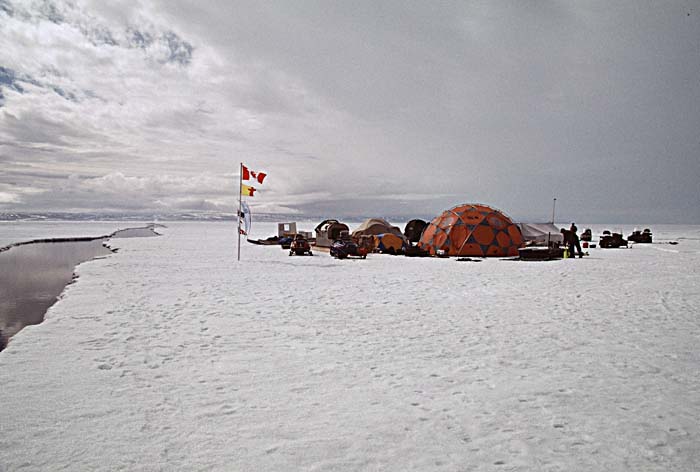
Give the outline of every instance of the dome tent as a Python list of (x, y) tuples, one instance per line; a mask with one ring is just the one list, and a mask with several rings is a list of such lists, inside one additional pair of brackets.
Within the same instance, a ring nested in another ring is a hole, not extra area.
[(409, 221), (406, 225), (404, 230), (404, 234), (410, 243), (415, 243), (419, 242), (421, 236), (423, 231), (428, 224), (426, 221), (419, 219), (414, 219)]
[(423, 233), (418, 247), (434, 255), (441, 251), (450, 256), (471, 256), (480, 257), (491, 256), (502, 257), (518, 255), (518, 248), (523, 245), (523, 238), (520, 230), (512, 220), (500, 211), (482, 204), (462, 204), (444, 212), (430, 222)]
[(403, 252), (405, 245), (405, 241), (397, 236), (393, 234), (389, 233), (385, 233), (374, 236), (374, 246), (379, 252), (391, 254), (398, 254)]
[(404, 242), (405, 238), (398, 227), (392, 225), (385, 220), (380, 218), (371, 218), (366, 220), (350, 234), (354, 238), (358, 238), (362, 236), (368, 235), (391, 234), (398, 236)]

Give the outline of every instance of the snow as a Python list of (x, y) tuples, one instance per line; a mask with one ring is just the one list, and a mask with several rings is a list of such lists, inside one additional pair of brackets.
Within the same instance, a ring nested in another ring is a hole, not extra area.
[[(78, 266), (79, 279), (49, 311), (44, 323), (23, 329), (0, 355), (0, 470), (188, 470), (597, 471), (693, 471), (700, 467), (700, 226), (651, 228), (656, 239), (679, 240), (679, 244), (636, 245), (631, 249), (591, 249), (589, 258), (546, 262), (517, 262), (491, 259), (478, 263), (372, 255), (365, 260), (338, 261), (319, 251), (314, 257), (290, 257), (279, 248), (243, 244), (241, 262), (236, 262), (235, 227), (230, 223), (169, 223), (162, 237), (112, 240), (119, 253)], [(276, 233), (276, 224), (253, 225), (255, 239)]]

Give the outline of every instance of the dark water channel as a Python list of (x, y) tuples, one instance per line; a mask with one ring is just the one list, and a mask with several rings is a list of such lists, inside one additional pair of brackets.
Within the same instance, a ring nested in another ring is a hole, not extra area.
[(108, 239), (113, 238), (157, 236), (152, 228), (134, 228), (115, 232), (111, 236), (92, 239), (43, 241), (16, 245), (0, 253), (0, 351), (4, 348), (9, 339), (26, 326), (41, 323), (48, 308), (54, 304), (64, 289), (74, 279), (74, 270), (77, 265), (86, 261), (112, 254), (111, 250), (104, 245)]

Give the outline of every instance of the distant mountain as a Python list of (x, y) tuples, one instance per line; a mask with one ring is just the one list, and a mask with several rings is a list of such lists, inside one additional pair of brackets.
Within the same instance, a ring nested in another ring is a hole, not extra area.
[[(77, 213), (55, 212), (26, 212), (8, 213), (0, 213), (0, 221), (99, 221), (235, 221), (236, 217), (234, 213), (170, 213), (166, 214), (160, 213), (149, 214), (119, 213), (112, 212), (106, 213), (89, 213), (85, 212)], [(283, 222), (313, 219), (308, 217), (297, 215), (257, 213), (253, 216), (256, 221)]]
[[(143, 214), (106, 212), (102, 213), (97, 212), (92, 213), (40, 212), (24, 212), (8, 213), (0, 213), (0, 221), (116, 221), (235, 221), (235, 213), (165, 213)], [(404, 222), (414, 218), (405, 216), (391, 215), (369, 215), (365, 217), (334, 215), (311, 215), (287, 214), (253, 213), (253, 221), (267, 222), (322, 221), (326, 219), (333, 218), (346, 222), (360, 222), (370, 217), (382, 217), (393, 223)], [(429, 221), (431, 217), (422, 217)]]

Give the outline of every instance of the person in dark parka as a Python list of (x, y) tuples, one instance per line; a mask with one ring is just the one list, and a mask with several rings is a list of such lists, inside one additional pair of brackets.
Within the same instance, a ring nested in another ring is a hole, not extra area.
[(571, 257), (575, 257), (575, 250), (578, 252), (579, 258), (583, 258), (583, 253), (581, 247), (576, 225), (572, 222), (571, 226), (568, 232), (570, 253)]

